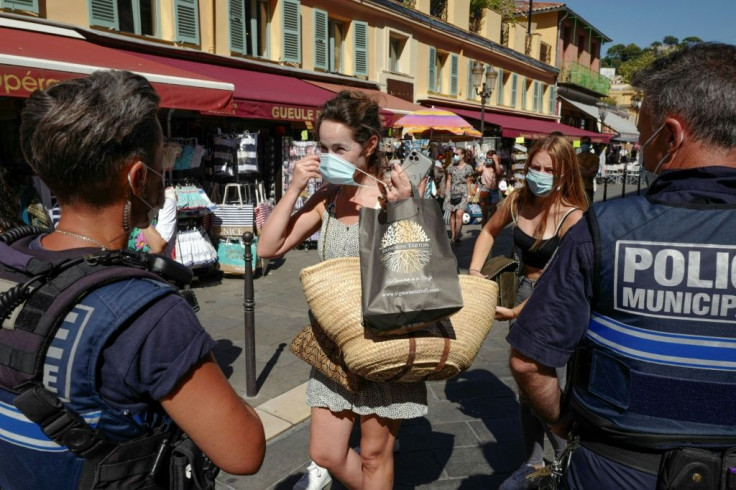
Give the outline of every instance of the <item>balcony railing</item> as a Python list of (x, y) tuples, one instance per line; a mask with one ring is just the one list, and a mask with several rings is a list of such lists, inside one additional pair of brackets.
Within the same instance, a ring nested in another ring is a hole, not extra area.
[(576, 62), (565, 62), (562, 67), (559, 78), (560, 82), (575, 84), (593, 91), (600, 94), (608, 95), (610, 90), (610, 80), (606, 77)]

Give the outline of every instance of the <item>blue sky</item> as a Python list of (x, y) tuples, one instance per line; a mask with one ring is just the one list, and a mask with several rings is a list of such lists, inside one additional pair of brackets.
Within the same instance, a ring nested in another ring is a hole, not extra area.
[(633, 43), (643, 48), (655, 41), (661, 41), (664, 36), (671, 35), (680, 39), (690, 36), (696, 36), (705, 41), (716, 41), (736, 44), (736, 0), (569, 0), (565, 2), (567, 6), (613, 40), (603, 45), (603, 54), (614, 44), (628, 44)]

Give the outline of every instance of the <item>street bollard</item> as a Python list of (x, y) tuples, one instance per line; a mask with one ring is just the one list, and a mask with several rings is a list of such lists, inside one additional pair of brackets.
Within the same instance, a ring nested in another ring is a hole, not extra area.
[(608, 176), (604, 176), (604, 180), (603, 197), (602, 201), (605, 202), (607, 199), (607, 190), (608, 180)]
[(257, 395), (256, 376), (255, 369), (255, 332), (254, 309), (255, 305), (254, 296), (253, 267), (253, 255), (251, 249), (254, 236), (252, 232), (245, 232), (242, 237), (245, 246), (244, 267), (244, 333), (245, 335), (244, 348), (246, 375), (246, 397), (253, 397)]

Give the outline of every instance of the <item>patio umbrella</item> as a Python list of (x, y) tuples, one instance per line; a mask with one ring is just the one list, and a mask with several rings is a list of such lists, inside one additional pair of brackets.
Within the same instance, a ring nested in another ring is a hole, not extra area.
[(433, 108), (428, 108), (415, 111), (408, 114), (395, 121), (393, 127), (401, 127), (407, 132), (416, 136), (417, 134), (424, 135), (429, 134), (430, 140), (433, 134), (441, 135), (446, 133), (452, 140), (453, 137), (470, 138), (480, 138), (481, 134), (478, 130), (474, 129), (471, 124), (461, 117), (454, 113), (446, 110)]

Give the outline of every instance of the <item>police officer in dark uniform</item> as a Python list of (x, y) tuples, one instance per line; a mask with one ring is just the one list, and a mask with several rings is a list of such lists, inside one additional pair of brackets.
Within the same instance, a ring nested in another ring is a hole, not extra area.
[[(132, 226), (147, 227), (163, 201), (162, 131), (158, 118), (158, 95), (145, 77), (124, 71), (98, 71), (85, 78), (69, 80), (32, 93), (22, 112), (21, 146), (28, 163), (60, 200), (61, 218), (56, 230), (28, 234), (17, 229), (3, 235), (0, 245), (0, 285), (11, 288), (2, 297), (3, 316), (15, 307), (14, 315), (4, 316), (0, 336), (0, 485), (3, 489), (156, 488), (168, 486), (169, 464), (159, 465), (170, 453), (167, 444), (178, 438), (172, 428), (177, 426), (218, 466), (230, 473), (249, 474), (258, 471), (265, 453), (264, 429), (255, 410), (237, 396), (212, 356), (215, 342), (203, 329), (190, 305), (166, 282), (154, 277), (118, 276), (94, 289), (86, 290), (83, 284), (69, 302), (72, 308), (49, 313), (65, 293), (89, 277), (80, 269), (43, 289), (45, 296), (30, 292), (25, 305), (14, 302), (18, 291), (12, 284), (23, 285), (29, 275), (51, 274), (50, 264), (96, 262), (82, 257), (112, 257), (123, 254)], [(175, 264), (161, 265), (161, 271), (174, 270)], [(201, 468), (192, 462), (190, 476)], [(40, 354), (40, 366), (30, 355)]]
[[(638, 126), (643, 144), (639, 153), (650, 183), (647, 195), (599, 203), (568, 232), (507, 339), (512, 346), (510, 365), (515, 378), (536, 411), (561, 435), (573, 435), (581, 442), (563, 479), (568, 489), (667, 489), (684, 488), (725, 489), (736, 474), (736, 426), (736, 178), (736, 46), (704, 43), (672, 52), (638, 73), (631, 84), (643, 91), (644, 98)], [(554, 369), (570, 361), (572, 365), (564, 397), (559, 388)]]

